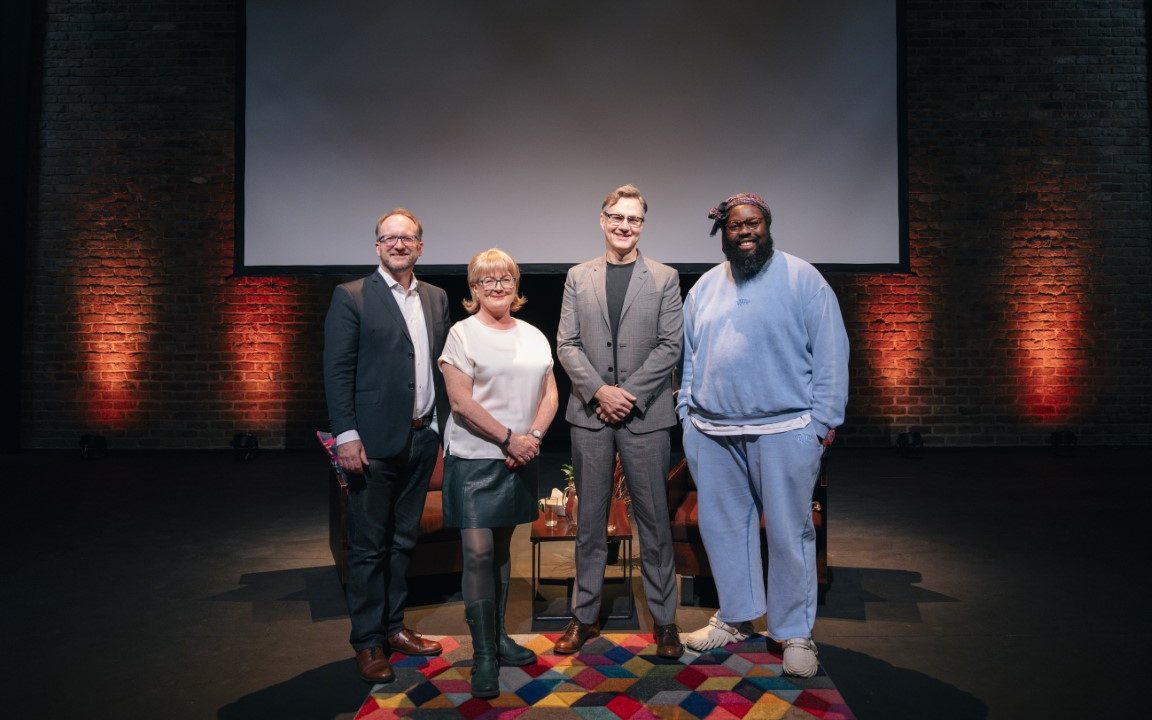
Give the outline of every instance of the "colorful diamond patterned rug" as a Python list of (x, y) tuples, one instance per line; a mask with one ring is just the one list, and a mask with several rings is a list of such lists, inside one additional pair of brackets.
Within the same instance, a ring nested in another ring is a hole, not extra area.
[(392, 684), (375, 686), (356, 715), (356, 720), (381, 720), (394, 717), (491, 719), (526, 718), (613, 720), (723, 718), (852, 720), (854, 716), (822, 667), (815, 677), (806, 679), (783, 676), (779, 645), (761, 636), (699, 654), (688, 650), (678, 661), (656, 657), (651, 634), (605, 634), (588, 642), (579, 654), (564, 656), (550, 652), (559, 633), (514, 636), (518, 642), (538, 652), (538, 662), (522, 667), (501, 667), (501, 695), (488, 701), (470, 697), (471, 639), (449, 636), (441, 639), (445, 653), (435, 658), (392, 655), (397, 678)]

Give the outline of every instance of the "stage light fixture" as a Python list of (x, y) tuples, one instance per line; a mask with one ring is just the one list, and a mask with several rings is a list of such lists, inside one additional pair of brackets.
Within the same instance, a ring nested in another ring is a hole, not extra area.
[(922, 456), (924, 442), (922, 434), (917, 431), (909, 431), (898, 434), (896, 441), (896, 448), (901, 456), (907, 458), (918, 458)]
[(1054, 453), (1059, 456), (1066, 457), (1074, 455), (1078, 441), (1077, 437), (1074, 432), (1067, 430), (1061, 430), (1050, 433), (1049, 442)]
[(107, 443), (105, 437), (97, 434), (85, 434), (80, 437), (79, 444), (81, 455), (84, 459), (96, 459), (105, 457), (107, 453)]
[(257, 454), (259, 447), (257, 438), (254, 434), (246, 433), (236, 433), (229, 445), (233, 448), (235, 460), (252, 460)]

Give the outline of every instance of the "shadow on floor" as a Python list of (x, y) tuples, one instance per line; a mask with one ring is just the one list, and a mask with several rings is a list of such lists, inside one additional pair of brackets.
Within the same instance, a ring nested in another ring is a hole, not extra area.
[(216, 720), (266, 720), (270, 718), (307, 718), (315, 720), (327, 720), (345, 715), (351, 718), (359, 709), (372, 686), (359, 679), (354, 660), (350, 658), (324, 665), (282, 682), (244, 696), (218, 710)]
[(978, 698), (958, 688), (935, 679), (918, 671), (897, 667), (869, 655), (822, 643), (819, 648), (820, 662), (834, 682), (858, 720), (921, 720), (930, 717), (934, 720), (983, 720), (989, 716), (988, 706)]
[[(240, 576), (239, 583), (242, 587), (206, 598), (215, 601), (248, 603), (256, 606), (262, 603), (293, 601), (308, 602), (312, 622), (348, 617), (343, 587), (339, 582), (335, 565), (249, 573)], [(408, 607), (412, 607), (460, 601), (460, 573), (443, 573), (420, 577), (418, 582), (410, 583)]]
[(920, 572), (897, 569), (849, 567), (830, 567), (830, 587), (825, 596), (825, 601), (818, 609), (818, 617), (866, 621), (869, 604), (883, 603), (885, 620), (912, 623), (921, 623), (920, 603), (959, 603), (958, 599), (916, 586), (923, 580)]
[(213, 601), (249, 603), (256, 606), (262, 603), (290, 601), (308, 602), (312, 622), (343, 617), (347, 617), (347, 609), (342, 589), (334, 565), (312, 567), (241, 574), (238, 582), (242, 587), (206, 598)]

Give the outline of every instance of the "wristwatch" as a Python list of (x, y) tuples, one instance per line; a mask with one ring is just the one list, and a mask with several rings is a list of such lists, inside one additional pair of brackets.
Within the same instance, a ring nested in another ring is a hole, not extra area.
[(543, 432), (537, 429), (531, 429), (529, 434), (534, 438), (538, 440), (538, 441), (542, 440)]

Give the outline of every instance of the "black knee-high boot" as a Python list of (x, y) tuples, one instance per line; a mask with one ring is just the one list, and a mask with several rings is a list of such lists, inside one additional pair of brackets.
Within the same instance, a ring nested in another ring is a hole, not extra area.
[(493, 600), (483, 599), (468, 603), (465, 609), (466, 620), (470, 628), (473, 645), (473, 661), (470, 688), (472, 696), (479, 698), (492, 698), (499, 695), (499, 667), (497, 656), (495, 619), (496, 615)]
[(531, 650), (520, 645), (507, 635), (504, 622), (507, 604), (509, 585), (505, 580), (498, 585), (498, 602), (496, 618), (497, 642), (498, 657), (500, 661), (509, 665), (518, 666), (528, 665), (536, 660), (536, 654)]

